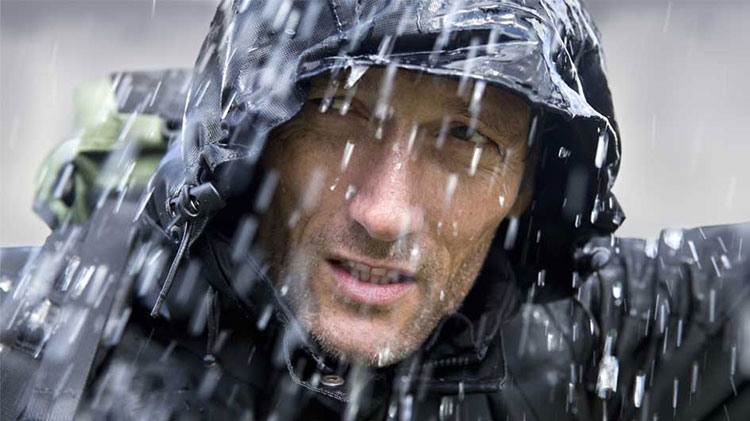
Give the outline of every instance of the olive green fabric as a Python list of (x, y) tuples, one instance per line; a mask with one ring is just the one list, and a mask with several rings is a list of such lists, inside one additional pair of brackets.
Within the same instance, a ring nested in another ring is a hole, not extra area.
[[(34, 210), (52, 228), (71, 223), (80, 223), (88, 219), (92, 210), (102, 198), (113, 194), (128, 198), (137, 197), (143, 191), (151, 175), (167, 148), (166, 120), (156, 113), (143, 113), (122, 110), (118, 105), (118, 95), (122, 90), (116, 87), (123, 78), (121, 74), (114, 78), (104, 77), (93, 80), (77, 88), (73, 95), (75, 135), (57, 146), (42, 163), (36, 182), (35, 191)], [(110, 174), (120, 171), (107, 171), (108, 165), (127, 165), (126, 178), (114, 179)], [(151, 95), (157, 96), (158, 88)], [(129, 162), (113, 162), (119, 160)], [(128, 92), (134, 91), (129, 87)]]

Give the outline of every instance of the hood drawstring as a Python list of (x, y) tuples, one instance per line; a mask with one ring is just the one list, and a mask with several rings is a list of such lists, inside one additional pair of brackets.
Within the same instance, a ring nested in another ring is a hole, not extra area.
[(171, 264), (163, 285), (160, 291), (156, 301), (150, 313), (151, 317), (157, 317), (161, 307), (167, 296), (171, 288), (178, 268), (187, 250), (190, 237), (191, 227), (190, 222), (185, 222), (182, 227), (177, 226), (173, 226), (170, 232), (177, 233), (181, 230), (182, 232), (182, 237), (176, 254)]
[(217, 342), (217, 337), (219, 329), (220, 313), (220, 305), (218, 293), (211, 285), (208, 289), (209, 299), (207, 323), (207, 334), (206, 353), (204, 357), (204, 363), (211, 365), (216, 362)]
[(178, 195), (169, 202), (169, 207), (173, 214), (173, 220), (170, 224), (169, 231), (170, 235), (175, 241), (180, 238), (178, 249), (176, 253), (159, 294), (150, 314), (153, 318), (157, 316), (172, 286), (178, 269), (189, 247), (199, 235), (210, 216), (225, 206), (225, 201), (212, 183), (208, 182), (195, 186), (183, 185)]

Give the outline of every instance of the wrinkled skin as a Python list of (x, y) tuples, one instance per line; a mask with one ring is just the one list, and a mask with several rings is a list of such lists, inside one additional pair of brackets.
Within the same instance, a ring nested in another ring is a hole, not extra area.
[[(532, 161), (527, 144), (531, 107), (514, 95), (493, 86), (486, 86), (475, 123), (478, 136), (466, 135), (465, 127), (473, 124), (468, 109), (475, 85), (469, 81), (458, 96), (459, 81), (397, 70), (388, 107), (378, 110), (378, 101), (388, 69), (370, 69), (359, 81), (349, 109), (344, 114), (347, 90), (338, 89), (326, 112), (321, 112), (330, 80), (328, 74), (312, 79), (309, 99), (297, 117), (277, 130), (270, 141), (263, 165), (279, 173), (279, 182), (271, 205), (261, 224), (260, 241), (270, 255), (271, 271), (304, 326), (329, 354), (373, 365), (388, 365), (405, 357), (424, 341), (442, 317), (456, 310), (472, 286), (498, 226), (505, 217), (519, 216), (530, 202)], [(350, 296), (337, 285), (334, 266), (341, 260), (397, 269), (414, 276), (404, 294), (394, 301), (383, 304), (364, 303)], [(484, 142), (479, 160), (471, 168), (477, 142)], [(348, 143), (353, 147), (347, 164), (345, 154)], [(455, 179), (454, 193), (449, 195), (451, 178)], [(448, 129), (441, 143), (441, 126)], [(412, 131), (416, 123), (419, 128), (416, 137)]]

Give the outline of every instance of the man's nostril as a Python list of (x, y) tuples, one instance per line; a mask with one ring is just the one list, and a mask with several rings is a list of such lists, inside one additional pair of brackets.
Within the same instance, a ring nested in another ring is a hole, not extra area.
[(381, 240), (392, 241), (415, 232), (421, 228), (421, 212), (415, 211), (408, 206), (385, 209), (376, 209), (370, 208), (358, 215), (354, 215), (354, 220), (362, 226), (372, 238)]

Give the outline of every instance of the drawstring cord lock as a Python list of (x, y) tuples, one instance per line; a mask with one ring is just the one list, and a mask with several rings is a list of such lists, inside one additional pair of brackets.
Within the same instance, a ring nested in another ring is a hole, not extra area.
[(198, 220), (207, 218), (225, 206), (225, 201), (212, 183), (208, 182), (196, 186), (183, 185), (178, 195), (170, 201), (169, 206), (174, 218), (168, 229), (169, 234), (173, 241), (179, 241), (179, 246), (158, 296), (150, 314), (153, 318), (157, 316), (172, 286), (178, 268), (193, 238), (193, 228)]

